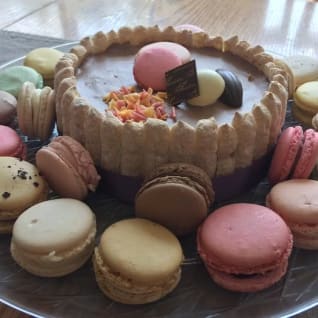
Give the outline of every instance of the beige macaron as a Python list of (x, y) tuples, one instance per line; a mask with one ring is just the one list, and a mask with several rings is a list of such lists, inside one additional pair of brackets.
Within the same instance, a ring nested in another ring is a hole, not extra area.
[(45, 277), (57, 277), (66, 275), (80, 268), (90, 257), (93, 251), (94, 247), (96, 231), (96, 223), (95, 216), (91, 209), (83, 202), (73, 199), (54, 199), (37, 204), (25, 211), (16, 221), (13, 228), (11, 244), (10, 248), (13, 259), (23, 268), (27, 271), (35, 275)]
[(41, 89), (36, 89), (33, 83), (29, 82), (25, 82), (21, 89), (18, 97), (17, 112), (19, 127), (24, 134), (31, 138), (38, 138), (42, 141), (47, 140), (51, 136), (55, 122), (55, 95), (54, 90), (47, 86)]
[(48, 186), (45, 180), (40, 176), (39, 172), (35, 166), (29, 162), (12, 157), (0, 157), (0, 233), (10, 233), (15, 220), (24, 210), (37, 203), (47, 199), (48, 191)]
[(181, 270), (180, 266), (183, 259), (183, 253), (178, 239), (168, 230), (160, 225), (144, 219), (137, 218), (119, 221), (108, 227), (102, 235), (99, 246), (95, 248), (95, 252), (93, 258), (94, 267), (97, 283), (104, 294), (113, 300), (121, 303), (130, 304), (141, 304), (153, 302), (163, 297), (172, 292), (179, 282), (181, 275)]

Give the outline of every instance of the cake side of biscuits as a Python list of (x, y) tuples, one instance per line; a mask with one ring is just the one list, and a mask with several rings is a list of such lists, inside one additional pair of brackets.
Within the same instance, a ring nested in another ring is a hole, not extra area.
[[(132, 28), (124, 27), (115, 32), (99, 32), (90, 37), (86, 37), (58, 62), (55, 72), (56, 108), (58, 130), (65, 135), (70, 135), (86, 147), (90, 152), (96, 165), (106, 170), (129, 176), (143, 176), (159, 165), (169, 162), (183, 162), (197, 165), (206, 171), (210, 177), (229, 175), (239, 168), (247, 167), (267, 153), (276, 142), (285, 117), (288, 94), (288, 74), (277, 65), (271, 55), (265, 53), (263, 48), (259, 46), (252, 47), (248, 42), (242, 41), (236, 36), (226, 40), (219, 36), (211, 36), (202, 32), (193, 34), (187, 30), (179, 32), (172, 27), (168, 27), (162, 30), (157, 27), (138, 27)], [(166, 122), (155, 119), (148, 120), (144, 123), (130, 122), (123, 123), (109, 111), (99, 112), (86, 99), (81, 97), (76, 85), (76, 71), (89, 56), (104, 53), (111, 45), (128, 43), (132, 45), (141, 45), (157, 41), (170, 41), (192, 48), (211, 48), (237, 56), (253, 65), (265, 75), (269, 83), (268, 87), (260, 101), (251, 107), (251, 112), (245, 113), (236, 112), (231, 123), (218, 125), (213, 118), (199, 120), (194, 128), (181, 120), (169, 127)]]

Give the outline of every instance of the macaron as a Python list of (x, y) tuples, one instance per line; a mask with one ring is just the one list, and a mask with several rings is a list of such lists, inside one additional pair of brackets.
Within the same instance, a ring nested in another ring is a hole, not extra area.
[(287, 65), (288, 65), (292, 72), (295, 80), (295, 86), (296, 88), (301, 85), (307, 82), (318, 80), (318, 61), (317, 57), (308, 56), (304, 55), (291, 55), (293, 56), (286, 57), (284, 60)]
[(24, 82), (28, 81), (33, 83), (36, 88), (43, 88), (43, 79), (41, 75), (36, 71), (32, 68), (26, 66), (22, 66), (18, 65), (19, 66), (11, 66), (4, 69), (0, 72), (0, 89), (9, 93), (17, 97), (20, 90)]
[(201, 69), (197, 71), (199, 91), (200, 92), (199, 96), (187, 100), (187, 104), (188, 103), (193, 106), (198, 106), (202, 107), (211, 105), (215, 103), (219, 97), (223, 94), (225, 87), (225, 82), (221, 75), (214, 70), (206, 69)]
[(156, 42), (142, 47), (135, 56), (133, 71), (134, 78), (138, 85), (146, 89), (151, 88), (156, 91), (166, 91), (166, 82), (165, 73), (183, 64), (191, 59), (191, 56), (188, 50), (182, 46), (178, 44), (170, 42)]
[(16, 132), (16, 131), (9, 127), (8, 126), (0, 125), (0, 156), (16, 157), (17, 158), (26, 159), (27, 151), (27, 147), (20, 137)]
[(278, 140), (269, 169), (268, 177), (269, 181), (272, 185), (290, 178), (308, 178), (310, 175), (318, 159), (318, 133), (311, 129), (307, 129), (304, 133), (302, 127), (298, 126), (293, 127), (289, 127), (283, 131)]
[(55, 67), (60, 58), (65, 54), (57, 49), (51, 48), (42, 47), (33, 50), (28, 53), (25, 57), (24, 61), (24, 65), (32, 68), (36, 70), (40, 74), (41, 74), (47, 86), (48, 85), (52, 85), (54, 77)]
[(10, 125), (13, 121), (16, 115), (16, 108), (17, 102), (16, 98), (12, 95), (4, 91), (0, 91), (0, 125)]
[(46, 200), (48, 195), (48, 187), (46, 182), (40, 175), (36, 167), (31, 163), (12, 157), (0, 157), (0, 233), (10, 233), (17, 217), (28, 208), (37, 203)]
[(47, 140), (52, 134), (55, 122), (56, 115), (55, 108), (55, 94), (53, 89), (47, 86), (41, 89), (37, 89), (32, 82), (25, 82), (22, 86), (18, 96), (17, 111), (18, 122), (20, 130), (27, 136), (31, 138), (37, 138), (43, 141)]
[(68, 136), (60, 136), (55, 138), (47, 145), (38, 150), (36, 154), (36, 164), (39, 170), (46, 180), (51, 188), (58, 194), (63, 197), (71, 198), (81, 200), (85, 199), (89, 191), (95, 191), (98, 185), (100, 178), (97, 172), (92, 159), (87, 150), (78, 142), (74, 139)]
[(268, 288), (277, 282), (285, 275), (288, 264), (288, 259), (292, 250), (293, 242), (293, 238), (290, 230), (283, 219), (276, 213), (270, 209), (261, 205), (244, 203), (236, 203), (221, 207), (213, 212), (209, 216), (200, 227), (197, 233), (197, 245), (199, 254), (209, 274), (215, 283), (229, 290), (239, 292), (255, 292)]
[(183, 259), (183, 255), (181, 246), (177, 238), (168, 230), (160, 225), (144, 219), (136, 218), (119, 221), (113, 224), (107, 228), (102, 235), (99, 244), (95, 249), (93, 260), (95, 274), (97, 283), (102, 292), (108, 297), (114, 301), (126, 304), (143, 304), (157, 301), (173, 291), (179, 283), (181, 276), (181, 263)]
[(293, 234), (294, 240), (294, 245), (299, 248), (308, 249), (318, 249), (318, 181), (307, 179), (292, 179), (276, 184), (271, 190), (267, 196), (266, 201), (266, 205), (277, 213), (283, 218), (290, 228)]
[(72, 199), (55, 199), (39, 203), (31, 207), (21, 214), (16, 221), (13, 228), (10, 249), (13, 259), (25, 270), (34, 275), (44, 277), (58, 277), (66, 275), (80, 268), (90, 257), (94, 249), (96, 230), (96, 226), (95, 215), (87, 205), (80, 201)]
[(179, 236), (185, 235), (195, 231), (206, 217), (210, 206), (214, 200), (214, 192), (212, 186), (211, 180), (207, 174), (200, 168), (193, 165), (182, 163), (173, 163), (160, 166), (153, 171), (149, 176), (146, 176), (144, 183), (136, 195), (135, 200), (135, 213), (137, 217), (149, 219), (166, 227)]
[(192, 31), (190, 32), (194, 33), (204, 32), (204, 30), (198, 26), (191, 24), (180, 24), (182, 25), (178, 25), (174, 27), (175, 30), (180, 31)]
[(313, 81), (302, 84), (298, 87), (295, 92), (293, 97), (294, 101), (292, 108), (292, 112), (295, 119), (302, 123), (307, 127), (311, 127), (312, 123), (312, 119), (315, 114), (318, 113), (318, 81)]

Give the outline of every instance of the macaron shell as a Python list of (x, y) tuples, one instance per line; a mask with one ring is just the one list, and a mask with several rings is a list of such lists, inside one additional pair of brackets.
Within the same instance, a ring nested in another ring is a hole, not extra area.
[(136, 195), (135, 204), (135, 213), (137, 217), (146, 218), (165, 226), (177, 235), (184, 235), (192, 232), (200, 225), (207, 215), (208, 209), (208, 205), (204, 188), (190, 179), (185, 177), (175, 176), (168, 176), (153, 179), (145, 184)]
[(172, 52), (177, 55), (182, 62), (182, 64), (189, 62), (191, 59), (191, 54), (189, 50), (185, 47), (177, 43), (171, 42), (161, 41), (163, 42), (156, 42), (149, 44), (145, 46), (140, 49), (139, 54), (149, 50), (156, 50), (156, 48), (161, 48), (165, 50), (168, 50)]
[(288, 178), (291, 172), (293, 166), (295, 162), (298, 152), (301, 147), (303, 139), (303, 130), (299, 125), (294, 127), (289, 127), (283, 131), (279, 138), (278, 142), (276, 146), (269, 170), (268, 177), (271, 184), (275, 184)]
[(163, 280), (158, 284), (152, 285), (144, 285), (134, 283), (132, 286), (131, 280), (122, 277), (113, 272), (103, 261), (99, 252), (98, 248), (96, 248), (93, 258), (93, 262), (96, 279), (98, 285), (104, 294), (111, 299), (124, 304), (144, 304), (156, 301), (173, 291), (180, 281), (181, 275), (181, 269), (179, 268), (175, 273), (167, 279)]
[(290, 223), (314, 225), (318, 224), (318, 198), (317, 194), (318, 188), (318, 181), (307, 179), (292, 179), (276, 184), (271, 190), (267, 196), (266, 202), (269, 207), (280, 215), (288, 224)]
[(146, 176), (144, 182), (146, 182), (155, 178), (169, 176), (175, 176), (186, 177), (198, 183), (206, 190), (209, 202), (208, 200), (207, 204), (209, 205), (214, 202), (214, 198), (215, 194), (214, 193), (212, 184), (211, 179), (204, 170), (197, 166), (191, 164), (183, 163), (170, 163), (164, 164), (156, 167), (150, 174)]
[(285, 57), (285, 61), (292, 71), (295, 79), (295, 83), (296, 87), (304, 83), (318, 79), (318, 61), (316, 57), (307, 56), (303, 55), (297, 55), (293, 56)]
[(223, 92), (225, 87), (225, 83), (223, 78), (215, 71), (207, 69), (202, 69), (197, 71), (199, 89), (200, 95), (196, 97), (192, 98), (187, 101), (190, 105), (203, 107), (206, 106), (211, 105), (216, 102), (217, 99), (221, 96)]
[(102, 235), (98, 249), (101, 257), (104, 262), (114, 272), (118, 272), (121, 276), (129, 279), (136, 284), (144, 284), (151, 287), (154, 284), (160, 284), (175, 274), (180, 267), (183, 257), (181, 246), (178, 240), (170, 231), (156, 223), (143, 219), (140, 218), (123, 220), (115, 223), (106, 229)]
[(16, 114), (16, 108), (17, 102), (16, 98), (12, 95), (4, 91), (0, 91), (0, 125), (6, 125), (10, 124), (13, 120)]
[(304, 141), (301, 153), (296, 166), (293, 173), (292, 178), (308, 178), (313, 170), (315, 165), (318, 160), (318, 133), (311, 129), (307, 129), (304, 134)]
[(89, 258), (93, 252), (96, 232), (96, 224), (95, 217), (90, 208), (83, 203), (76, 200), (68, 199), (54, 199), (33, 206), (24, 212), (17, 220), (14, 225), (12, 238), (10, 246), (10, 251), (13, 258), (19, 265), (27, 271), (35, 275), (45, 277), (57, 277), (66, 275), (76, 270), (84, 264)]
[(77, 199), (81, 200), (86, 197), (88, 191), (86, 185), (80, 176), (77, 171), (72, 165), (68, 165), (62, 158), (48, 147), (40, 149), (36, 154), (36, 164), (38, 168), (48, 182), (50, 187), (59, 194), (64, 197)]
[(305, 111), (302, 109), (297, 105), (295, 99), (292, 105), (292, 114), (295, 120), (302, 124), (304, 128), (310, 128), (312, 127), (312, 123), (313, 117), (315, 114), (310, 112)]
[(144, 47), (136, 54), (133, 70), (133, 74), (136, 81), (140, 86), (146, 89), (151, 88), (157, 91), (166, 91), (166, 84), (165, 73), (170, 70), (182, 64), (181, 58), (175, 53), (169, 49), (162, 47), (151, 47), (149, 48)]
[(12, 66), (5, 69), (0, 72), (0, 89), (9, 93), (17, 97), (22, 86), (25, 82), (29, 81), (34, 84), (36, 88), (43, 88), (43, 78), (38, 72), (31, 68), (26, 66)]
[(0, 213), (2, 216), (7, 214), (16, 216), (17, 213), (20, 213), (34, 204), (41, 201), (45, 200), (48, 194), (48, 186), (44, 179), (40, 176), (37, 168), (31, 163), (12, 157), (0, 157), (0, 180), (4, 181), (0, 183)]
[(72, 249), (78, 246), (87, 238), (95, 224), (95, 217), (91, 210), (87, 205), (80, 201), (72, 199), (56, 199), (42, 202), (31, 207), (18, 217), (13, 229), (13, 240), (21, 249), (37, 254), (48, 254), (54, 251), (58, 253)]
[(318, 112), (318, 81), (311, 81), (313, 82), (308, 82), (303, 84), (297, 88), (295, 94), (294, 93), (294, 98), (298, 107), (299, 107), (305, 111), (311, 112), (315, 113)]
[(183, 25), (178, 25), (174, 27), (175, 30), (180, 31), (192, 31), (190, 32), (194, 33), (204, 32), (204, 30), (199, 27), (195, 25), (189, 24), (181, 24)]
[(55, 67), (58, 61), (64, 54), (64, 53), (55, 49), (51, 48), (37, 48), (28, 53), (25, 58), (24, 63), (25, 66), (28, 66), (34, 69), (42, 75), (44, 79), (52, 79), (54, 76)]
[(76, 170), (86, 184), (89, 190), (95, 191), (98, 185), (100, 178), (97, 172), (93, 161), (91, 156), (87, 150), (78, 142), (74, 139), (68, 136), (60, 136), (53, 139), (49, 146), (52, 146), (60, 150), (63, 155), (65, 154), (68, 157), (65, 157), (72, 165)]
[(216, 283), (224, 288), (232, 291), (241, 292), (255, 292), (260, 291), (267, 288), (271, 286), (282, 278), (285, 274), (287, 270), (288, 263), (289, 262), (285, 261), (275, 269), (263, 274), (247, 276), (242, 279), (241, 277), (230, 274), (212, 269), (207, 266), (207, 269), (211, 277)]
[(243, 203), (237, 203), (224, 206), (214, 211), (205, 221), (199, 229), (197, 242), (199, 252), (205, 263), (214, 268), (220, 271), (235, 274), (247, 274), (262, 273), (275, 268), (285, 262), (291, 252), (292, 244), (292, 237), (289, 229), (284, 221), (280, 216), (269, 209), (260, 205)]
[(16, 157), (19, 158), (25, 159), (26, 157), (26, 146), (22, 141), (16, 132), (11, 128), (6, 126), (0, 125), (0, 156)]

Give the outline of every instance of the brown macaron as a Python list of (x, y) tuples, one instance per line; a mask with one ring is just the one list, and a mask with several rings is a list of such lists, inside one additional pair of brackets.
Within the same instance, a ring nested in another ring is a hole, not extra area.
[(137, 217), (149, 219), (166, 227), (179, 236), (188, 234), (196, 230), (196, 229), (207, 216), (209, 206), (214, 202), (214, 193), (211, 180), (207, 174), (200, 168), (191, 164), (181, 163), (169, 163), (161, 166), (154, 170), (150, 175), (146, 177), (143, 185), (136, 195), (135, 202), (135, 212)]

